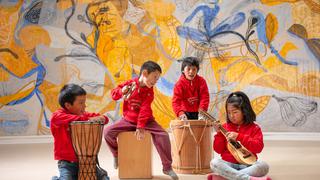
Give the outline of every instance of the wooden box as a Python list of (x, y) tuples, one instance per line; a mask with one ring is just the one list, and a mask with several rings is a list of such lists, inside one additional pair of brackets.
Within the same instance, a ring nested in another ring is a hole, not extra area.
[(136, 132), (132, 131), (130, 132), (123, 132), (118, 135), (118, 165), (119, 178), (142, 179), (147, 179), (152, 178), (152, 170), (151, 166), (152, 160), (151, 162), (152, 157), (151, 150), (152, 146), (151, 141), (151, 134), (148, 132), (145, 133), (144, 139), (139, 141), (134, 134)]

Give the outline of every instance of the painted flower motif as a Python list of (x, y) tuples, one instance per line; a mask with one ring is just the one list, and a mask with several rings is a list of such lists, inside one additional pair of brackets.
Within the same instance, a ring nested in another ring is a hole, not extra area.
[(318, 104), (314, 101), (296, 97), (291, 97), (293, 96), (287, 97), (277, 97), (276, 95), (272, 95), (272, 97), (276, 99), (279, 104), (282, 118), (286, 124), (293, 127), (297, 127), (301, 126), (306, 123), (307, 119), (307, 117), (316, 112)]

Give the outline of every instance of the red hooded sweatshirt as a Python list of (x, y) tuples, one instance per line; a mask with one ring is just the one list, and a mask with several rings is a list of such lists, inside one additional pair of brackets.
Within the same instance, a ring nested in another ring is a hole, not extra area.
[(147, 86), (141, 87), (140, 86), (140, 82), (139, 84), (138, 78), (134, 78), (119, 85), (114, 89), (111, 91), (111, 95), (113, 100), (119, 100), (123, 96), (122, 92), (122, 88), (127, 85), (132, 84), (130, 83), (134, 82), (137, 84), (136, 88), (132, 93), (128, 100), (124, 100), (123, 107), (123, 115), (125, 119), (129, 121), (137, 124), (137, 128), (144, 128), (147, 122), (150, 120), (154, 119), (152, 112), (151, 106), (152, 100), (153, 102), (154, 96), (153, 87), (149, 88)]
[(209, 103), (209, 92), (207, 84), (204, 78), (198, 75), (196, 75), (194, 79), (191, 81), (185, 78), (186, 77), (182, 74), (176, 84), (175, 84), (173, 97), (172, 102), (173, 109), (178, 118), (182, 113), (187, 112), (196, 112), (200, 109), (207, 111)]
[[(260, 128), (257, 124), (253, 123), (248, 124), (246, 125), (244, 124), (239, 126), (232, 123), (227, 123), (223, 124), (223, 126), (228, 132), (237, 132), (238, 134), (237, 141), (240, 141), (240, 143), (257, 157), (257, 153), (261, 152), (264, 146), (263, 140), (263, 136), (262, 132)], [(227, 141), (224, 135), (219, 131), (214, 137), (213, 149), (218, 153), (221, 154), (222, 159), (228, 162), (239, 164), (237, 161), (229, 151), (227, 148)]]
[[(91, 117), (100, 116), (100, 114), (98, 113), (90, 113), (86, 112), (82, 115), (78, 115), (72, 114), (68, 111), (62, 108), (61, 108), (54, 112), (51, 118), (51, 122), (50, 126), (52, 134), (54, 138), (54, 159), (57, 160), (64, 160), (72, 162), (76, 162), (79, 160), (78, 159), (72, 145), (71, 132), (69, 127), (69, 123), (73, 121), (86, 121)], [(107, 124), (109, 120), (105, 115), (105, 124)]]

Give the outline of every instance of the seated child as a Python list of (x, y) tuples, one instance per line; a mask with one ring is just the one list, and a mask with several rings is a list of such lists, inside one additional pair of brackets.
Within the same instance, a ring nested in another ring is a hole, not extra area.
[(219, 175), (227, 179), (256, 180), (266, 180), (271, 179), (268, 177), (263, 177), (267, 175), (269, 168), (268, 164), (262, 161), (258, 160), (254, 164), (250, 165), (246, 165), (238, 162), (231, 152), (228, 150), (227, 146), (228, 142), (233, 141), (238, 141), (249, 151), (257, 158), (257, 153), (261, 152), (264, 146), (263, 139), (263, 135), (261, 130), (258, 124), (254, 123), (256, 119), (256, 115), (251, 106), (250, 101), (248, 97), (245, 93), (239, 91), (230, 94), (226, 101), (227, 122), (221, 126), (228, 132), (224, 136), (220, 130), (218, 124), (213, 124), (217, 132), (214, 138), (213, 148), (215, 152), (221, 155), (222, 159), (218, 158), (213, 159), (210, 164), (212, 171), (217, 174), (210, 175), (211, 179), (217, 179), (218, 174)]
[[(85, 111), (86, 105), (86, 91), (81, 87), (75, 84), (67, 84), (61, 89), (59, 97), (59, 103), (61, 108), (54, 112), (51, 118), (51, 123), (50, 127), (52, 134), (54, 138), (54, 159), (58, 161), (58, 167), (60, 175), (59, 178), (55, 176), (51, 179), (70, 180), (77, 180), (79, 168), (78, 159), (73, 147), (72, 142), (71, 135), (69, 127), (69, 123), (73, 121), (88, 121), (88, 120), (101, 122), (108, 123), (108, 117), (104, 116), (97, 113), (90, 113)], [(110, 178), (106, 175), (104, 179), (108, 180)]]
[(179, 178), (172, 169), (171, 147), (168, 133), (155, 121), (152, 113), (151, 104), (154, 98), (153, 86), (154, 86), (159, 78), (162, 71), (160, 66), (156, 63), (152, 61), (146, 61), (141, 67), (139, 77), (127, 81), (117, 86), (111, 93), (114, 100), (118, 100), (124, 96), (123, 109), (123, 118), (114, 124), (106, 128), (104, 132), (104, 138), (114, 157), (114, 166), (117, 170), (118, 164), (118, 148), (117, 137), (119, 133), (127, 131), (134, 131), (138, 140), (144, 138), (145, 131), (149, 131), (152, 136), (153, 142), (160, 156), (163, 167), (163, 173), (169, 175), (172, 179), (176, 180)]
[(182, 120), (186, 120), (190, 119), (191, 120), (198, 119), (198, 113), (199, 109), (207, 111), (209, 103), (209, 92), (207, 84), (205, 79), (197, 74), (199, 70), (199, 62), (198, 58), (194, 57), (187, 57), (182, 60), (182, 64), (181, 68), (182, 74), (177, 82), (174, 87), (174, 92), (172, 102), (173, 109), (177, 117)]

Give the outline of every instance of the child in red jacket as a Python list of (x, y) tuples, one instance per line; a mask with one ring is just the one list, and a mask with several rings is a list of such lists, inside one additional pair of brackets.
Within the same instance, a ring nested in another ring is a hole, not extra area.
[[(221, 155), (221, 159), (219, 158), (215, 158), (211, 161), (210, 165), (213, 172), (223, 177), (228, 179), (251, 180), (266, 180), (271, 179), (268, 177), (263, 177), (268, 173), (269, 167), (265, 162), (259, 160), (251, 165), (247, 165), (240, 162), (234, 157), (227, 147), (227, 143), (233, 141), (238, 141), (257, 158), (257, 153), (261, 152), (264, 146), (263, 139), (263, 135), (261, 130), (258, 124), (254, 123), (256, 119), (256, 115), (251, 106), (250, 101), (248, 97), (245, 93), (239, 91), (230, 94), (227, 99), (226, 104), (227, 122), (221, 126), (227, 131), (224, 136), (216, 123), (214, 126), (217, 132), (214, 138), (213, 148), (215, 152)], [(209, 175), (208, 179), (219, 179), (214, 174), (210, 176)]]
[(182, 74), (177, 82), (174, 87), (174, 92), (172, 102), (173, 109), (177, 117), (182, 120), (193, 119), (198, 119), (198, 113), (199, 109), (207, 111), (209, 103), (209, 92), (207, 84), (205, 79), (197, 74), (199, 70), (199, 62), (198, 58), (194, 57), (187, 57), (182, 60), (182, 64), (181, 68)]
[(126, 131), (134, 131), (138, 140), (144, 138), (145, 131), (149, 131), (152, 136), (153, 142), (160, 156), (163, 167), (163, 173), (169, 175), (172, 179), (176, 180), (179, 178), (172, 169), (171, 163), (172, 165), (171, 147), (168, 133), (156, 122), (152, 114), (151, 104), (154, 98), (153, 86), (154, 86), (159, 78), (162, 71), (160, 66), (156, 63), (152, 61), (147, 61), (141, 66), (139, 78), (135, 78), (118, 85), (111, 93), (113, 99), (118, 100), (124, 96), (123, 109), (123, 118), (116, 123), (108, 127), (104, 131), (104, 138), (114, 157), (114, 166), (117, 170), (118, 164), (118, 148), (117, 137), (119, 133)]
[[(58, 161), (58, 167), (60, 175), (59, 179), (61, 180), (65, 179), (76, 180), (78, 179), (78, 159), (73, 148), (71, 136), (69, 127), (69, 123), (73, 121), (88, 121), (88, 120), (101, 122), (108, 123), (108, 117), (104, 116), (97, 113), (90, 113), (85, 111), (86, 91), (81, 87), (75, 84), (67, 84), (61, 89), (59, 97), (59, 103), (61, 107), (60, 109), (53, 113), (50, 126), (52, 134), (54, 138), (54, 159)], [(52, 179), (58, 179), (56, 176)], [(107, 176), (106, 179), (110, 179)]]

